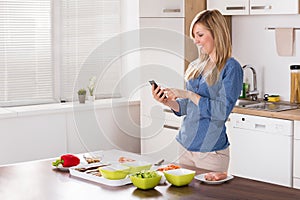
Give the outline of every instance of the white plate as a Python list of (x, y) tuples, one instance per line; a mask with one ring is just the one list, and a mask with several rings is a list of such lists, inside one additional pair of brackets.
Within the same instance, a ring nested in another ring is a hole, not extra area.
[(64, 167), (61, 165), (57, 165), (59, 166), (52, 166), (52, 167), (61, 171), (63, 171), (68, 172), (71, 167)]
[(209, 181), (205, 179), (205, 177), (206, 173), (203, 174), (200, 174), (195, 176), (194, 178), (203, 182), (207, 184), (221, 184), (234, 178), (234, 176), (230, 175), (226, 176), (228, 177), (222, 180), (216, 181)]
[[(91, 181), (99, 183), (110, 186), (121, 186), (129, 184), (131, 184), (131, 181), (128, 175), (126, 178), (118, 180), (110, 180), (105, 178), (101, 176), (101, 177), (91, 174), (83, 173), (85, 172), (78, 172), (80, 171), (76, 170), (76, 167), (72, 167), (71, 166), (70, 171), (71, 176), (79, 177), (80, 178)], [(86, 167), (88, 165), (81, 165)], [(98, 164), (96, 163), (95, 163), (93, 164)]]

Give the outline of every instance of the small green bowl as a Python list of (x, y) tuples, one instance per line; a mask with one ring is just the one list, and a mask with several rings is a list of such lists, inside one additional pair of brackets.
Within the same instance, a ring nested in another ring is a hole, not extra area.
[(155, 187), (159, 184), (160, 181), (162, 176), (158, 175), (158, 176), (150, 178), (142, 178), (134, 176), (130, 176), (131, 181), (133, 184), (135, 186), (140, 189), (146, 190), (151, 189)]
[(136, 161), (132, 162), (127, 162), (122, 164), (125, 166), (126, 166), (130, 168), (130, 172), (129, 173), (131, 174), (142, 171), (147, 170), (149, 170), (151, 168), (152, 164), (147, 162), (141, 161)]
[(107, 179), (114, 180), (118, 180), (126, 178), (126, 177), (129, 173), (130, 168), (122, 165), (109, 165), (111, 166), (100, 167), (99, 170), (102, 176)]
[(166, 178), (167, 181), (173, 185), (177, 186), (181, 186), (188, 185), (193, 179), (195, 175), (195, 171), (190, 170), (182, 168), (178, 169), (170, 170), (164, 172), (164, 174)]

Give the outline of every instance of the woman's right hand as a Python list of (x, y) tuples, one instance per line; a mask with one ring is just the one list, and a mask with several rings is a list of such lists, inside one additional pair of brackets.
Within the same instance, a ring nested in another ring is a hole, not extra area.
[(169, 98), (165, 92), (166, 91), (165, 89), (161, 89), (161, 87), (159, 86), (155, 89), (154, 90), (154, 85), (152, 85), (152, 94), (154, 99), (159, 102), (169, 107), (174, 110), (174, 111), (179, 112), (179, 106), (178, 102), (173, 99), (170, 96)]
[(163, 88), (162, 90), (160, 86), (156, 87), (156, 89), (154, 89), (154, 85), (152, 85), (152, 94), (154, 99), (161, 103), (165, 104), (167, 102), (167, 98), (166, 93), (165, 95)]

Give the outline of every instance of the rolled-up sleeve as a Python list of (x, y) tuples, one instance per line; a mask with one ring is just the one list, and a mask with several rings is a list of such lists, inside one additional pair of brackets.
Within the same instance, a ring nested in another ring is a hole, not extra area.
[(179, 111), (177, 112), (173, 110), (174, 114), (178, 116), (181, 116), (186, 115), (187, 111), (187, 107), (188, 99), (184, 98), (180, 98), (176, 99), (176, 100), (179, 105)]

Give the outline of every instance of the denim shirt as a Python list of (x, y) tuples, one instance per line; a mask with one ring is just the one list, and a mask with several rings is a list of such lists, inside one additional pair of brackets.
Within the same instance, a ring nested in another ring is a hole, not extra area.
[(184, 98), (175, 99), (179, 104), (180, 109), (179, 112), (173, 112), (179, 116), (184, 116), (180, 131), (176, 138), (178, 142), (188, 150), (198, 152), (211, 152), (226, 149), (229, 145), (225, 123), (235, 104), (239, 96), (242, 89), (243, 79), (243, 71), (240, 64), (233, 58), (229, 58), (224, 67), (220, 73), (219, 80), (213, 85), (209, 86), (201, 75), (195, 79), (189, 80), (186, 84), (187, 90), (193, 91), (201, 96), (198, 105), (194, 104), (190, 99)]

